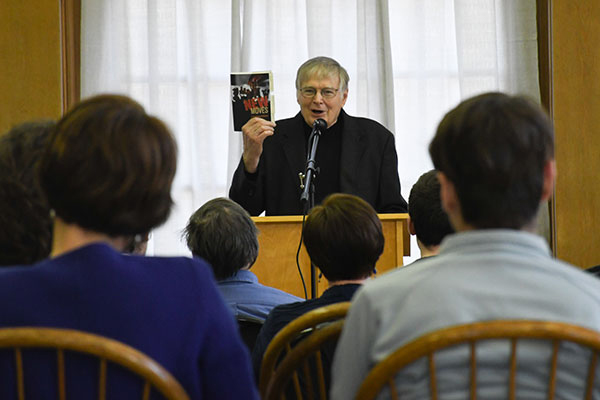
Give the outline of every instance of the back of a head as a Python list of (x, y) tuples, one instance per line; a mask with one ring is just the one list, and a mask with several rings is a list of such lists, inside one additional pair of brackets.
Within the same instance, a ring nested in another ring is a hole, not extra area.
[(440, 123), (435, 136), (430, 145), (429, 150), (435, 168), (446, 176), (454, 185), (460, 203), (463, 220), (478, 229), (497, 228), (520, 229), (533, 221), (539, 208), (544, 182), (544, 169), (548, 161), (552, 160), (554, 151), (552, 125), (547, 115), (539, 106), (525, 98), (498, 93), (487, 93), (465, 100), (447, 114)]
[(258, 255), (258, 231), (249, 214), (238, 204), (228, 198), (217, 198), (207, 202), (196, 211), (190, 218), (184, 232), (187, 245), (193, 255), (206, 259), (211, 265), (217, 280), (222, 280), (233, 276), (236, 272), (245, 267), (250, 267), (255, 261)]
[(366, 278), (372, 272), (379, 257), (383, 253), (384, 241), (381, 222), (374, 209), (365, 201), (356, 196), (347, 194), (332, 194), (325, 198), (322, 204), (313, 208), (307, 217), (304, 228), (303, 237), (307, 251), (312, 261), (330, 282)]
[(172, 204), (170, 189), (176, 171), (177, 149), (174, 138), (164, 123), (157, 118), (147, 114), (141, 105), (128, 97), (116, 95), (100, 95), (84, 100), (73, 107), (58, 123), (40, 163), (40, 183), (47, 196), (50, 206), (63, 221), (75, 224), (85, 229), (113, 236), (135, 235), (147, 232), (167, 220)]
[(51, 121), (26, 122), (16, 126), (0, 138), (0, 208), (2, 212), (0, 216), (0, 265), (31, 264), (47, 257), (50, 253), (52, 233), (52, 221), (50, 215), (50, 210), (45, 196), (39, 186), (37, 168), (41, 155), (44, 150), (48, 136), (55, 124)]
[(420, 177), (412, 188), (409, 196), (408, 211), (416, 232), (417, 239), (426, 246), (432, 246), (439, 245), (445, 236), (454, 232), (447, 215), (443, 209), (441, 204), (440, 193), (440, 184), (438, 179), (436, 170), (432, 170), (425, 173)]

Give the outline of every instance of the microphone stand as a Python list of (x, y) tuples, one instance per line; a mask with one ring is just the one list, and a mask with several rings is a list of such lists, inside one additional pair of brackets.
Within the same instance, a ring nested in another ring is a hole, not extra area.
[[(301, 181), (300, 189), (303, 189), (300, 199), (301, 203), (304, 205), (305, 215), (312, 208), (314, 207), (314, 180), (317, 176), (319, 171), (316, 165), (315, 157), (321, 133), (320, 125), (316, 124), (315, 125), (309, 137), (309, 151), (308, 153), (304, 176), (304, 182)], [(317, 290), (317, 279), (316, 266), (311, 262), (311, 298), (316, 298)]]

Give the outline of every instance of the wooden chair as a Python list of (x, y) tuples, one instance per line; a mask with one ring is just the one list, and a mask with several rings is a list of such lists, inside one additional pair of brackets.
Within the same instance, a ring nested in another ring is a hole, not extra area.
[(565, 323), (542, 321), (518, 320), (504, 320), (472, 323), (441, 329), (422, 336), (403, 346), (388, 356), (374, 367), (364, 380), (357, 393), (357, 399), (366, 400), (373, 399), (387, 387), (391, 399), (398, 399), (398, 389), (395, 377), (403, 368), (420, 359), (425, 359), (428, 368), (430, 399), (437, 399), (439, 392), (437, 383), (435, 354), (456, 345), (465, 345), (469, 356), (467, 369), (470, 395), (471, 399), (477, 399), (477, 345), (482, 345), (482, 341), (494, 339), (506, 339), (509, 345), (508, 364), (506, 370), (508, 377), (506, 384), (509, 399), (516, 399), (517, 343), (521, 340), (542, 340), (548, 342), (550, 355), (548, 368), (549, 374), (547, 389), (547, 398), (553, 400), (557, 385), (557, 371), (559, 348), (566, 342), (574, 343), (590, 350), (591, 357), (588, 363), (582, 363), (581, 368), (586, 369), (585, 399), (591, 399), (598, 355), (600, 348), (600, 333), (589, 329)]
[[(300, 340), (308, 335), (312, 336), (314, 331), (324, 324), (333, 322), (344, 318), (350, 306), (350, 302), (342, 302), (319, 308), (311, 311), (299, 317), (288, 324), (280, 331), (275, 336), (267, 348), (263, 357), (260, 374), (259, 385), (259, 390), (262, 397), (266, 396), (268, 387), (275, 372), (279, 367), (278, 362), (283, 360), (283, 356), (290, 353), (293, 347), (298, 343), (302, 343), (306, 340)], [(294, 374), (293, 378), (296, 394), (300, 391), (300, 383), (297, 374)]]
[(329, 372), (325, 370), (330, 368), (332, 364), (324, 365), (322, 358), (327, 349), (323, 348), (329, 343), (333, 345), (328, 356), (331, 358), (344, 324), (345, 320), (338, 320), (322, 328), (318, 329), (300, 342), (288, 352), (275, 371), (268, 385), (265, 400), (277, 400), (281, 399), (290, 380), (293, 380), (295, 399), (303, 399), (300, 380), (298, 376), (299, 370), (303, 374), (306, 397), (312, 399), (315, 393), (319, 399), (328, 399), (328, 387), (329, 379), (325, 379)]
[(26, 349), (56, 349), (56, 357), (57, 397), (62, 400), (67, 397), (68, 387), (65, 377), (65, 353), (72, 352), (98, 357), (98, 399), (102, 400), (106, 398), (107, 382), (107, 364), (110, 362), (118, 365), (143, 379), (143, 392), (142, 399), (149, 399), (151, 390), (154, 389), (168, 400), (188, 400), (189, 398), (184, 390), (172, 375), (161, 366), (146, 355), (129, 346), (114, 340), (93, 334), (66, 329), (23, 327), (25, 328), (6, 328), (0, 329), (0, 348), (4, 350), (11, 349), (14, 354), (16, 385), (19, 400), (25, 400), (27, 392), (26, 388), (28, 384), (24, 378), (25, 359), (22, 352)]

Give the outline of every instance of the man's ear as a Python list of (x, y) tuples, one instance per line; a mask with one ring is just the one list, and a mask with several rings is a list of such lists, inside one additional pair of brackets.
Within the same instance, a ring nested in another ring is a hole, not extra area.
[(409, 215), (408, 222), (408, 230), (411, 236), (412, 235), (416, 235), (416, 232), (413, 221), (412, 220)]
[(448, 216), (450, 222), (456, 232), (472, 229), (474, 228), (464, 222), (461, 206), (454, 184), (442, 172), (438, 172), (438, 179), (440, 183), (440, 194), (442, 207)]
[(348, 96), (348, 89), (346, 88), (342, 95), (342, 108), (345, 104)]
[(457, 212), (456, 211), (460, 209), (456, 192), (454, 185), (445, 175), (443, 172), (438, 172), (437, 176), (440, 183), (440, 196), (443, 210), (450, 216)]
[(556, 171), (556, 167), (555, 160), (553, 159), (547, 161), (544, 166), (543, 175), (544, 173), (543, 182), (543, 186), (542, 191), (541, 202), (547, 201), (553, 194), (555, 181), (557, 172)]

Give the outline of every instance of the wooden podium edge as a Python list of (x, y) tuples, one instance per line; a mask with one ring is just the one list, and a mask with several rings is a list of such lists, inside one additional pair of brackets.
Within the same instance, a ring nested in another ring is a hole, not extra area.
[[(389, 214), (378, 214), (379, 219), (383, 222), (391, 220), (396, 220), (396, 249), (403, 249), (403, 251), (397, 251), (396, 260), (398, 265), (403, 265), (403, 256), (410, 256), (410, 235), (408, 231), (408, 227), (409, 213), (391, 213)], [(289, 215), (285, 216), (267, 216), (251, 217), (254, 222), (260, 224), (288, 223), (289, 222), (302, 222), (304, 216), (298, 215)]]

